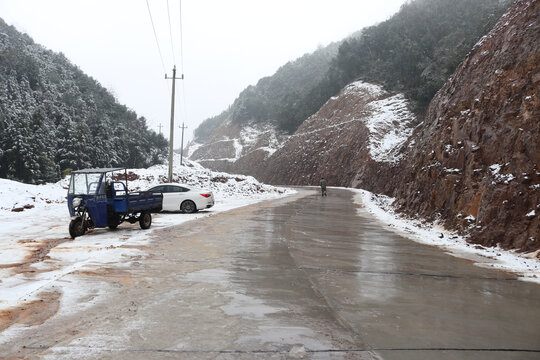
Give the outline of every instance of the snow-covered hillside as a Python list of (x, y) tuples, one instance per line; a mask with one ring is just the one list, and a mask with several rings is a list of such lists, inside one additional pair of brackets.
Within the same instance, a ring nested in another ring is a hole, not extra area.
[[(173, 172), (173, 182), (178, 182), (198, 188), (212, 190), (218, 203), (232, 199), (236, 201), (244, 199), (258, 199), (276, 197), (290, 192), (291, 190), (262, 184), (252, 177), (243, 175), (236, 175), (208, 170), (195, 162), (184, 160), (184, 166), (175, 166)], [(66, 205), (67, 188), (69, 183), (69, 176), (60, 182), (41, 185), (31, 185), (5, 179), (0, 179), (0, 213), (4, 216), (8, 216), (10, 212), (15, 214), (33, 209), (42, 210), (59, 204)], [(128, 169), (129, 191), (145, 190), (154, 186), (168, 181), (167, 177), (168, 167), (164, 165), (156, 165), (146, 169)], [(175, 162), (179, 163), (178, 157)]]
[(250, 122), (246, 124), (235, 124), (228, 118), (218, 129), (215, 136), (210, 138), (203, 144), (192, 142), (187, 147), (187, 156), (191, 159), (200, 163), (204, 166), (213, 169), (235, 173), (256, 174), (255, 170), (259, 164), (267, 159), (275, 152), (282, 147), (289, 136), (272, 123), (260, 123)]
[[(270, 156), (283, 145), (286, 136), (279, 131), (274, 125), (265, 123), (251, 123), (241, 128), (238, 136), (228, 137), (224, 137), (218, 140), (205, 144), (201, 144), (194, 141), (189, 144), (187, 148), (187, 157), (199, 161), (206, 162), (223, 160), (231, 162), (234, 162), (251, 152), (261, 150), (266, 152)], [(221, 151), (216, 154), (209, 156), (208, 149), (214, 146), (221, 147)], [(232, 146), (229, 152), (227, 146), (230, 142)], [(231, 125), (229, 121), (224, 125)]]
[[(359, 187), (378, 192), (385, 189), (375, 188), (379, 183), (376, 179), (382, 176), (381, 169), (387, 170), (392, 167), (397, 166), (404, 153), (404, 145), (411, 135), (417, 119), (409, 109), (409, 103), (403, 94), (396, 94), (385, 90), (382, 86), (361, 81), (356, 81), (343, 88), (341, 92), (331, 98), (314, 114), (301, 124), (299, 129), (266, 162), (265, 166), (256, 174), (257, 178), (267, 183), (304, 185), (317, 184), (321, 176), (326, 177), (330, 185)], [(384, 182), (385, 186), (393, 186), (388, 182)]]
[[(402, 93), (393, 95), (389, 93), (381, 86), (361, 81), (356, 81), (346, 86), (340, 95), (331, 98), (325, 106), (332, 107), (333, 111), (329, 113), (320, 112), (307, 120), (305, 125), (294, 135), (304, 136), (310, 133), (322, 132), (328, 129), (338, 131), (346, 125), (356, 122), (362, 123), (369, 130), (368, 143), (369, 154), (371, 159), (378, 162), (386, 162), (395, 163), (401, 158), (400, 149), (411, 135), (416, 117), (409, 109), (409, 102)], [(335, 103), (349, 102), (352, 98), (354, 107), (349, 106), (333, 107)]]

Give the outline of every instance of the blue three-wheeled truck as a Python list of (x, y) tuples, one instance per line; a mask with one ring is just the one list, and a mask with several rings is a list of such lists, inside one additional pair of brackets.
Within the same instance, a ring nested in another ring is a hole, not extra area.
[[(77, 170), (72, 172), (68, 193), (68, 204), (71, 220), (69, 227), (69, 232), (72, 238), (83, 235), (88, 229), (108, 227), (113, 230), (122, 222), (127, 221), (133, 224), (138, 221), (142, 229), (148, 229), (151, 225), (152, 220), (151, 213), (161, 211), (163, 195), (159, 193), (143, 192), (129, 192), (127, 170), (123, 168), (99, 168), (95, 169)], [(125, 181), (116, 181), (119, 171), (124, 171)]]

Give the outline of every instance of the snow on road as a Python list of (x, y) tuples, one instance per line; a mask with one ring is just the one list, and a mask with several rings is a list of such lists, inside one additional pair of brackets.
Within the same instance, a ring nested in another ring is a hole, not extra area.
[(498, 248), (491, 248), (467, 243), (464, 237), (448, 231), (436, 224), (424, 223), (418, 220), (407, 219), (395, 213), (391, 205), (394, 199), (381, 195), (377, 195), (365, 190), (352, 189), (356, 194), (353, 200), (361, 205), (370, 213), (384, 224), (391, 230), (420, 243), (437, 246), (454, 256), (471, 259), (479, 266), (517, 273), (520, 280), (540, 283), (540, 260), (536, 257), (537, 253), (523, 254)]
[[(264, 200), (276, 198), (293, 193), (290, 189), (274, 187), (259, 183), (252, 177), (213, 172), (187, 160), (184, 166), (174, 167), (174, 181), (213, 191), (216, 203), (211, 209), (192, 214), (172, 213), (154, 214), (152, 226), (149, 230), (141, 230), (138, 224), (122, 223), (116, 231), (105, 229), (95, 229), (89, 234), (73, 240), (69, 237), (68, 226), (70, 219), (66, 201), (68, 178), (55, 184), (37, 185), (24, 184), (0, 178), (0, 311), (33, 301), (40, 292), (54, 285), (65, 294), (67, 286), (72, 291), (85, 291), (60, 280), (67, 275), (79, 271), (90, 270), (105, 266), (129, 261), (135, 257), (144, 255), (145, 246), (149, 244), (151, 234), (157, 230)], [(143, 190), (166, 181), (167, 166), (155, 166), (149, 169), (127, 170), (139, 178), (129, 182), (130, 191)]]
[[(251, 177), (213, 172), (188, 161), (185, 166), (174, 168), (175, 181), (213, 191), (217, 204), (211, 209), (194, 214), (169, 213), (155, 215), (150, 230), (141, 230), (137, 224), (121, 224), (117, 230), (95, 229), (90, 234), (71, 240), (68, 231), (69, 215), (66, 202), (68, 180), (63, 180), (55, 184), (31, 185), (0, 179), (0, 312), (22, 306), (38, 299), (40, 294), (53, 288), (62, 294), (61, 302), (65, 312), (72, 306), (83, 306), (73, 301), (89, 290), (75, 281), (67, 281), (77, 273), (90, 272), (109, 267), (130, 266), (135, 260), (146, 255), (152, 233), (157, 230), (250, 204), (291, 194), (292, 190), (261, 184)], [(392, 229), (416, 241), (441, 247), (452, 254), (473, 259), (481, 265), (521, 274), (521, 279), (540, 283), (540, 262), (530, 256), (503, 250), (470, 245), (463, 238), (447, 232), (437, 227), (403, 219), (393, 213), (390, 205), (393, 199), (374, 195), (366, 191), (351, 189), (356, 192), (355, 201), (362, 204), (368, 211)], [(137, 179), (129, 182), (130, 190), (145, 189), (167, 180), (165, 175), (168, 169), (164, 166), (155, 166), (149, 169), (130, 170)]]

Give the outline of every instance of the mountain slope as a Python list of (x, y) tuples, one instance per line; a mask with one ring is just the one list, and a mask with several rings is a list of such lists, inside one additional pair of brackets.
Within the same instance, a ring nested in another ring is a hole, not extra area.
[(290, 124), (302, 122), (310, 114), (308, 109), (299, 109), (296, 104), (322, 79), (336, 53), (338, 44), (334, 43), (286, 64), (276, 71), (273, 76), (263, 78), (254, 86), (250, 86), (243, 91), (229, 109), (214, 117), (206, 120), (195, 130), (195, 138), (187, 147), (190, 159), (197, 161), (207, 167), (215, 170), (255, 175), (268, 157), (281, 146), (288, 137), (288, 132), (296, 128)]
[(356, 82), (347, 86), (337, 96), (330, 99), (319, 111), (304, 122), (293, 136), (288, 139), (283, 146), (271, 156), (258, 176), (266, 182), (272, 183), (302, 185), (316, 185), (321, 177), (325, 177), (330, 185), (360, 187), (370, 190), (382, 191), (380, 185), (373, 182), (371, 176), (373, 172), (389, 171), (395, 167), (402, 155), (403, 145), (412, 132), (412, 124), (416, 123), (416, 118), (408, 109), (408, 103), (402, 94), (391, 94), (379, 86), (362, 82)]
[(167, 151), (167, 141), (160, 135), (147, 129), (145, 119), (123, 105), (119, 104), (113, 96), (97, 82), (86, 75), (63, 56), (48, 50), (0, 19), (0, 177), (33, 183), (50, 182), (60, 179), (63, 170), (90, 167), (116, 166), (143, 167), (159, 162)]
[(444, 84), (473, 46), (482, 36), (489, 32), (511, 3), (509, 0), (414, 0), (403, 5), (398, 13), (383, 23), (364, 29), (361, 36), (344, 41), (325, 78), (307, 101), (322, 105), (328, 98), (347, 84), (358, 79), (383, 85), (387, 90), (404, 93), (409, 100), (416, 115), (423, 115), (429, 103), (435, 94)]
[(430, 104), (424, 123), (416, 131), (402, 182), (395, 192), (398, 206), (408, 214), (443, 221), (447, 226), (471, 232), (473, 242), (531, 251), (540, 249), (540, 195), (540, 100), (538, 92), (540, 88), (540, 21), (540, 1), (517, 0), (492, 31), (479, 42)]
[(489, 246), (499, 245), (505, 248), (532, 251), (540, 249), (539, 197), (540, 185), (540, 103), (538, 92), (540, 81), (540, 24), (538, 20), (540, 1), (533, 2), (518, 0), (487, 35), (478, 42), (431, 102), (423, 122), (414, 127), (419, 122), (409, 110), (410, 104), (403, 94), (388, 92), (380, 86), (360, 81), (353, 82), (325, 103), (318, 112), (306, 120), (294, 134), (262, 164), (252, 168), (258, 178), (270, 183), (316, 185), (322, 175), (328, 179), (330, 185), (359, 187), (397, 197), (395, 205), (411, 217), (439, 221), (448, 227), (470, 235), (470, 241)]
[[(403, 5), (399, 12), (386, 21), (363, 30), (328, 49), (321, 49), (286, 65), (270, 77), (262, 79), (257, 85), (248, 87), (228, 109), (221, 114), (204, 122), (196, 131), (195, 141), (199, 148), (207, 146), (212, 148), (212, 157), (197, 153), (193, 160), (228, 159), (226, 163), (222, 161), (206, 161), (204, 165), (211, 168), (255, 175), (265, 166), (260, 163), (267, 157), (257, 156), (243, 157), (233, 160), (229, 153), (231, 147), (224, 147), (221, 154), (216, 141), (236, 139), (241, 142), (241, 128), (263, 123), (275, 128), (277, 137), (282, 138), (281, 130), (293, 134), (307, 118), (315, 113), (333, 96), (339, 93), (343, 87), (359, 79), (365, 82), (382, 85), (386, 90), (396, 93), (403, 93), (409, 101), (409, 106), (420, 119), (432, 97), (456, 68), (477, 41), (489, 31), (508, 6), (510, 0), (414, 0)], [(231, 135), (231, 128), (237, 131)]]

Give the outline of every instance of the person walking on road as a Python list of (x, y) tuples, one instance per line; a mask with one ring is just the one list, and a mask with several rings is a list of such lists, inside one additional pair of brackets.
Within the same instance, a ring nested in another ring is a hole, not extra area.
[(327, 186), (327, 182), (325, 178), (323, 176), (320, 181), (321, 192), (321, 196), (327, 196), (327, 192), (326, 188)]

